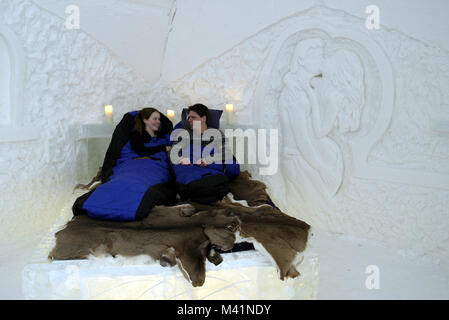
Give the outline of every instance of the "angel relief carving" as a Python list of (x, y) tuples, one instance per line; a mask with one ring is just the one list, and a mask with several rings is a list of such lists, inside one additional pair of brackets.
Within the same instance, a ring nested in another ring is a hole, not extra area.
[(339, 129), (340, 134), (359, 130), (365, 95), (363, 64), (355, 53), (346, 49), (336, 49), (329, 45), (330, 40), (325, 40), (318, 38), (313, 38), (300, 41), (296, 46), (290, 64), (290, 68), (283, 78), (278, 104), (282, 131), (282, 155), (285, 164), (282, 169), (282, 175), (289, 187), (285, 189), (298, 194), (303, 198), (317, 198), (316, 193), (328, 198), (336, 194), (342, 183), (344, 167), (342, 152), (339, 145), (330, 136), (331, 131)]

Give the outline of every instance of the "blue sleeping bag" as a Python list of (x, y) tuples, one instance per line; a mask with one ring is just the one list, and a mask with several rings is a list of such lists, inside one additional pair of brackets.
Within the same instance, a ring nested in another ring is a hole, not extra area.
[[(134, 117), (137, 112), (133, 112), (125, 115), (123, 119), (116, 127), (102, 167), (102, 184), (94, 190), (78, 198), (73, 207), (73, 214), (86, 214), (93, 219), (126, 221), (139, 220), (146, 217), (155, 205), (173, 205), (176, 199), (176, 191), (168, 157), (165, 151), (158, 152), (149, 157), (140, 157), (131, 147), (129, 136), (133, 129)], [(162, 145), (171, 145), (169, 133), (173, 127), (169, 119), (161, 114), (161, 125), (167, 133), (157, 137), (153, 137), (149, 142), (145, 143), (145, 147), (152, 147)]]
[[(190, 154), (190, 161), (193, 165), (187, 165), (173, 164), (173, 170), (176, 180), (176, 184), (178, 192), (182, 200), (186, 200), (188, 199), (200, 203), (211, 203), (222, 200), (222, 198), (230, 192), (229, 185), (229, 179), (237, 177), (240, 173), (240, 167), (234, 158), (230, 164), (216, 163), (210, 164), (203, 167), (197, 165), (192, 152)], [(202, 151), (206, 146), (201, 146)]]

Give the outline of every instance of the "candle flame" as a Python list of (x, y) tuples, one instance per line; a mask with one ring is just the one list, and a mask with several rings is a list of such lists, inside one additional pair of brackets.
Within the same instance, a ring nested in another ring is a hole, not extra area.
[(113, 106), (111, 105), (106, 105), (105, 108), (105, 114), (112, 114), (113, 112)]

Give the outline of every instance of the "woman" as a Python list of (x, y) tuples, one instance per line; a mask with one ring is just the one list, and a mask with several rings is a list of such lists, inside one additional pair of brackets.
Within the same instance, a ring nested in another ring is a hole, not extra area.
[(139, 156), (144, 157), (152, 156), (157, 153), (166, 151), (166, 152), (170, 151), (170, 140), (168, 135), (164, 134), (160, 131), (161, 123), (161, 114), (154, 108), (144, 108), (135, 116), (135, 131), (132, 132), (130, 136), (130, 143), (132, 148)]
[[(104, 163), (111, 164), (111, 175), (106, 177), (102, 184), (97, 188), (89, 193), (78, 198), (73, 208), (74, 214), (86, 214), (92, 218), (100, 220), (113, 220), (126, 221), (139, 220), (147, 217), (153, 207), (157, 205), (172, 205), (176, 198), (176, 192), (167, 153), (170, 147), (169, 135), (173, 127), (169, 119), (162, 115), (155, 108), (144, 108), (138, 112), (134, 111), (126, 114), (115, 130)], [(114, 160), (107, 161), (110, 157)]]

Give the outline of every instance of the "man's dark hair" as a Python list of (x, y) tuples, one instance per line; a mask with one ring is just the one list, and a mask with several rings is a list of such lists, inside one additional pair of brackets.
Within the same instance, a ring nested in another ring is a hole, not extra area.
[(206, 116), (206, 125), (210, 126), (209, 125), (209, 120), (210, 116), (209, 115), (209, 111), (208, 107), (202, 104), (196, 104), (189, 107), (188, 108), (188, 112), (193, 111), (197, 113), (200, 117)]

